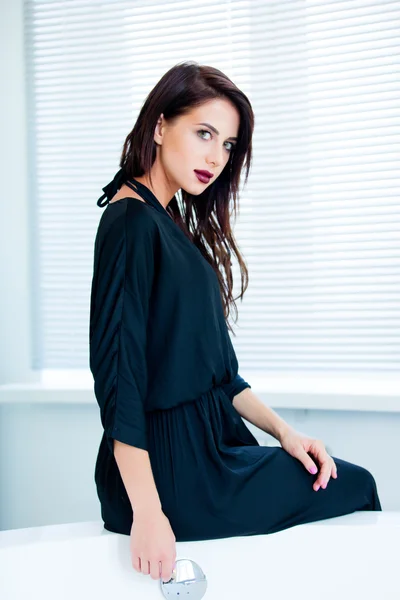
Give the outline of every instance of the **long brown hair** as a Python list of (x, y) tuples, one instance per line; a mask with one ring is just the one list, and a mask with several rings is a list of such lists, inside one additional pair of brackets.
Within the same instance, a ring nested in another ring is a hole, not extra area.
[[(166, 121), (171, 121), (212, 99), (223, 98), (230, 100), (238, 110), (240, 117), (240, 123), (237, 143), (225, 167), (216, 180), (199, 195), (193, 195), (181, 189), (182, 202), (180, 207), (175, 194), (168, 205), (167, 210), (177, 224), (198, 248), (204, 257), (211, 265), (218, 276), (225, 318), (229, 329), (234, 333), (228, 321), (231, 304), (237, 316), (236, 298), (242, 298), (248, 286), (248, 270), (231, 230), (230, 216), (230, 203), (232, 199), (234, 219), (237, 215), (238, 192), (242, 168), (245, 163), (245, 183), (247, 182), (252, 158), (252, 137), (254, 126), (254, 115), (250, 102), (244, 93), (221, 71), (211, 66), (200, 65), (194, 61), (186, 61), (177, 64), (165, 73), (146, 98), (133, 129), (125, 139), (120, 163), (129, 177), (139, 177), (148, 173), (151, 184), (151, 168), (156, 158), (156, 145), (154, 139), (154, 133), (157, 122), (162, 112)], [(233, 251), (239, 263), (241, 276), (241, 292), (235, 299), (232, 294), (233, 284), (231, 255)]]

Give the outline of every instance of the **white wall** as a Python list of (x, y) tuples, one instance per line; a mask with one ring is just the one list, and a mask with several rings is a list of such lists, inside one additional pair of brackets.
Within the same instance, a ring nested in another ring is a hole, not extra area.
[[(94, 482), (94, 465), (101, 436), (101, 427), (97, 407), (93, 401), (73, 404), (58, 402), (50, 403), (27, 391), (26, 402), (14, 402), (12, 394), (0, 397), (0, 530), (41, 525), (101, 519)], [(2, 342), (0, 350), (0, 384), (34, 382), (39, 376), (30, 369), (32, 295), (30, 291), (30, 256), (29, 225), (31, 217), (27, 158), (26, 119), (23, 38), (23, 0), (0, 0), (0, 54), (5, 58), (0, 65), (0, 124), (1, 211), (0, 228), (0, 334)], [(287, 422), (305, 433), (322, 439), (332, 455), (365, 467), (375, 476), (383, 510), (400, 510), (399, 458), (400, 412), (325, 410), (284, 410), (271, 404)], [(249, 424), (258, 439), (263, 435)]]

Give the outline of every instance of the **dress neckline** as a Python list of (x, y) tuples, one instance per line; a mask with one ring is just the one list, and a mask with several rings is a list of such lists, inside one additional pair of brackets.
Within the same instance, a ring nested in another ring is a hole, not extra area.
[(124, 169), (121, 168), (110, 183), (103, 187), (104, 194), (98, 199), (97, 204), (100, 207), (113, 205), (123, 200), (134, 200), (141, 202), (138, 198), (128, 196), (121, 198), (114, 202), (109, 202), (113, 197), (121, 186), (124, 183), (139, 195), (143, 199), (145, 204), (149, 205), (169, 218), (174, 225), (180, 236), (182, 236), (192, 249), (197, 253), (213, 272), (215, 277), (217, 277), (214, 269), (207, 259), (202, 254), (200, 250), (194, 242), (190, 239), (167, 211), (154, 194), (148, 187), (132, 177), (128, 180), (125, 176)]
[[(168, 212), (149, 188), (145, 185), (138, 181), (133, 177), (129, 178), (124, 167), (121, 167), (114, 177), (112, 181), (102, 188), (104, 194), (97, 200), (97, 206), (102, 207), (112, 204), (111, 200), (117, 193), (120, 188), (124, 183), (139, 195), (143, 199), (146, 204), (150, 205), (158, 211), (163, 213), (171, 219), (175, 223), (174, 219)], [(128, 196), (125, 198), (133, 198)]]
[(167, 216), (173, 221), (173, 218), (169, 214), (165, 208), (157, 198), (153, 192), (144, 184), (138, 181), (133, 177), (129, 180), (125, 181), (125, 185), (134, 191), (139, 194), (144, 201), (154, 207), (158, 211), (163, 213)]

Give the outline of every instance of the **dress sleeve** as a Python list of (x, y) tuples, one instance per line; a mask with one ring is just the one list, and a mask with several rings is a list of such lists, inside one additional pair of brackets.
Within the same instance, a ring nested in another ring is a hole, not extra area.
[(98, 244), (92, 288), (90, 331), (90, 367), (94, 377), (95, 395), (100, 408), (101, 419), (109, 448), (113, 454), (113, 439), (147, 450), (146, 418), (144, 404), (147, 392), (146, 332), (149, 313), (149, 302), (154, 276), (154, 238), (152, 224), (141, 214), (135, 215), (136, 219), (123, 214), (117, 218)]
[(251, 388), (251, 385), (247, 382), (238, 374), (232, 379), (232, 381), (222, 386), (224, 391), (233, 403), (233, 398), (247, 387)]

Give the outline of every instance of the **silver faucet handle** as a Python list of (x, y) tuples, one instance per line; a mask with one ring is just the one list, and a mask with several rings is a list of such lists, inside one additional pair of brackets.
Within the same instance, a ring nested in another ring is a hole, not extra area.
[(200, 600), (205, 595), (207, 587), (207, 579), (201, 568), (196, 562), (189, 559), (181, 559), (176, 561), (176, 565), (173, 571), (172, 577), (169, 581), (165, 582), (161, 579), (161, 589), (165, 598), (172, 599), (184, 600), (188, 599), (193, 600)]

